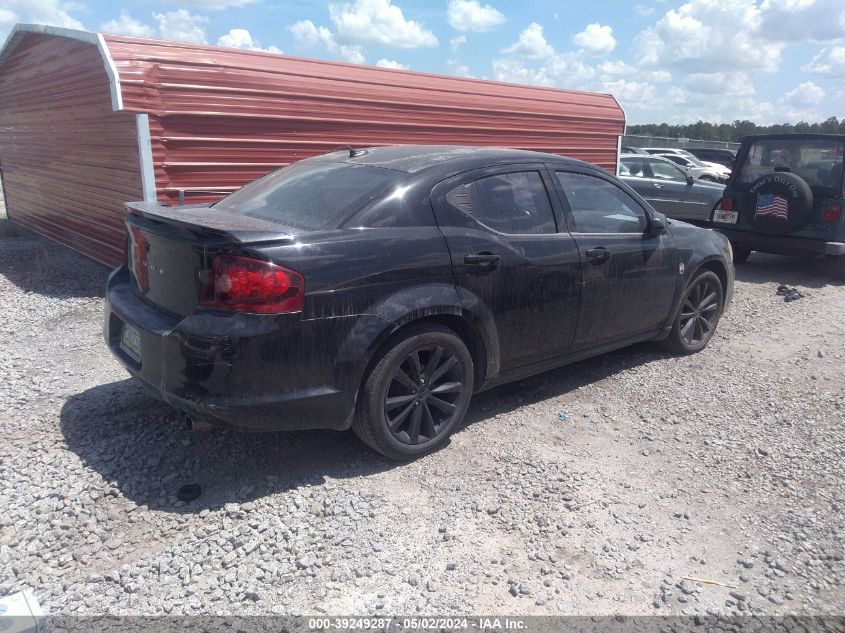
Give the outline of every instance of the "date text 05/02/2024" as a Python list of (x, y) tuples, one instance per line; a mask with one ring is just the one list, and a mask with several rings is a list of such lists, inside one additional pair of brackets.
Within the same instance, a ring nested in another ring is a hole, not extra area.
[(345, 631), (364, 630), (385, 630), (392, 627), (413, 630), (503, 630), (517, 631), (526, 629), (526, 623), (522, 619), (491, 617), (470, 618), (462, 617), (423, 617), (398, 618), (382, 617), (368, 618), (364, 617), (318, 618), (310, 618), (308, 622), (308, 628), (314, 630), (341, 630)]

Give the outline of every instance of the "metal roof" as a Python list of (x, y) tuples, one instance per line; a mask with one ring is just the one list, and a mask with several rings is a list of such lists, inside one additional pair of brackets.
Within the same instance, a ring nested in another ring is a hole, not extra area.
[[(277, 168), (345, 146), (362, 147), (393, 145), (450, 145), (504, 147), (569, 156), (615, 171), (618, 144), (625, 127), (624, 112), (612, 95), (390, 69), (227, 48), (108, 35), (37, 25), (16, 25), (0, 52), (0, 86), (5, 81), (6, 90), (47, 91), (52, 95), (50, 101), (18, 100), (14, 111), (0, 112), (10, 122), (5, 133), (20, 137), (17, 126), (38, 122), (30, 131), (39, 136), (36, 145), (52, 152), (48, 118), (66, 110), (57, 86), (69, 97), (85, 100), (85, 116), (106, 109), (110, 114), (90, 117), (92, 129), (85, 131), (84, 143), (93, 144), (98, 119), (113, 126), (108, 136), (115, 144), (133, 139), (120, 161), (135, 160), (136, 169), (123, 164), (97, 169), (75, 169), (75, 155), (69, 145), (64, 151), (68, 192), (107, 188), (118, 174), (122, 191), (139, 190), (144, 200), (177, 203), (180, 191), (188, 191), (188, 202), (211, 201)], [(116, 238), (122, 209), (116, 208), (107, 214), (114, 196), (103, 198), (102, 223), (77, 195), (72, 212), (88, 218), (93, 233), (108, 224), (97, 251), (80, 225), (73, 237), (88, 254), (111, 262), (124, 245)], [(67, 214), (71, 207), (56, 199), (40, 211), (35, 199), (46, 200), (50, 193), (29, 184), (30, 212), (45, 233), (52, 230), (50, 222)], [(83, 64), (87, 83), (75, 77), (76, 70), (42, 72), (38, 56), (56, 58), (50, 51), (65, 49), (73, 43), (72, 61)], [(24, 170), (27, 179), (44, 181), (58, 162), (36, 169), (36, 161)], [(415, 159), (403, 159), (408, 171), (438, 158), (434, 149)], [(18, 152), (33, 153), (20, 144)], [(95, 155), (88, 162), (102, 160)]]

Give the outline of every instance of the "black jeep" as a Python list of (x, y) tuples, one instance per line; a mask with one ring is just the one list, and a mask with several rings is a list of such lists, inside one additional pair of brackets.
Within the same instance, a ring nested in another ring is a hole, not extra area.
[(843, 154), (845, 150), (845, 135), (805, 134), (774, 134), (744, 137), (722, 200), (712, 215), (715, 228), (729, 238), (734, 251), (734, 262), (742, 264), (753, 250), (789, 255), (821, 254), (833, 256), (845, 256), (845, 219), (843, 215)]

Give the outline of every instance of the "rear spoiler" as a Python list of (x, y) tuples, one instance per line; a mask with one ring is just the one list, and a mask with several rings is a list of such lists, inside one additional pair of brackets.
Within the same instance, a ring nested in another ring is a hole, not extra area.
[(178, 207), (167, 207), (154, 202), (139, 201), (124, 203), (126, 208), (131, 216), (146, 218), (151, 221), (181, 226), (195, 232), (214, 235), (238, 243), (249, 243), (275, 241), (292, 241), (297, 231), (291, 227), (264, 220), (217, 209), (206, 204), (191, 205)]

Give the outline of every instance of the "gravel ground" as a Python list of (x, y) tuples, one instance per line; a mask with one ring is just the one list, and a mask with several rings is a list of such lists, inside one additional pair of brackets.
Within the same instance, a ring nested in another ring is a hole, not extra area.
[[(107, 270), (55, 244), (26, 234), (0, 237), (0, 372), (0, 482), (0, 595), (31, 587), (49, 613), (384, 614), (518, 613), (523, 614), (845, 614), (845, 370), (845, 286), (819, 264), (755, 255), (739, 270), (735, 300), (707, 351), (686, 358), (670, 357), (653, 345), (635, 346), (476, 396), (464, 427), (443, 451), (408, 465), (391, 464), (362, 446), (351, 433), (313, 432), (255, 436), (216, 431), (190, 434), (174, 411), (148, 397), (112, 359), (101, 340), (102, 296)], [(808, 297), (788, 304), (774, 293), (779, 282), (795, 285)], [(200, 498), (185, 505), (174, 494), (188, 482), (202, 485)], [(684, 576), (736, 585), (729, 587), (684, 580)]]

